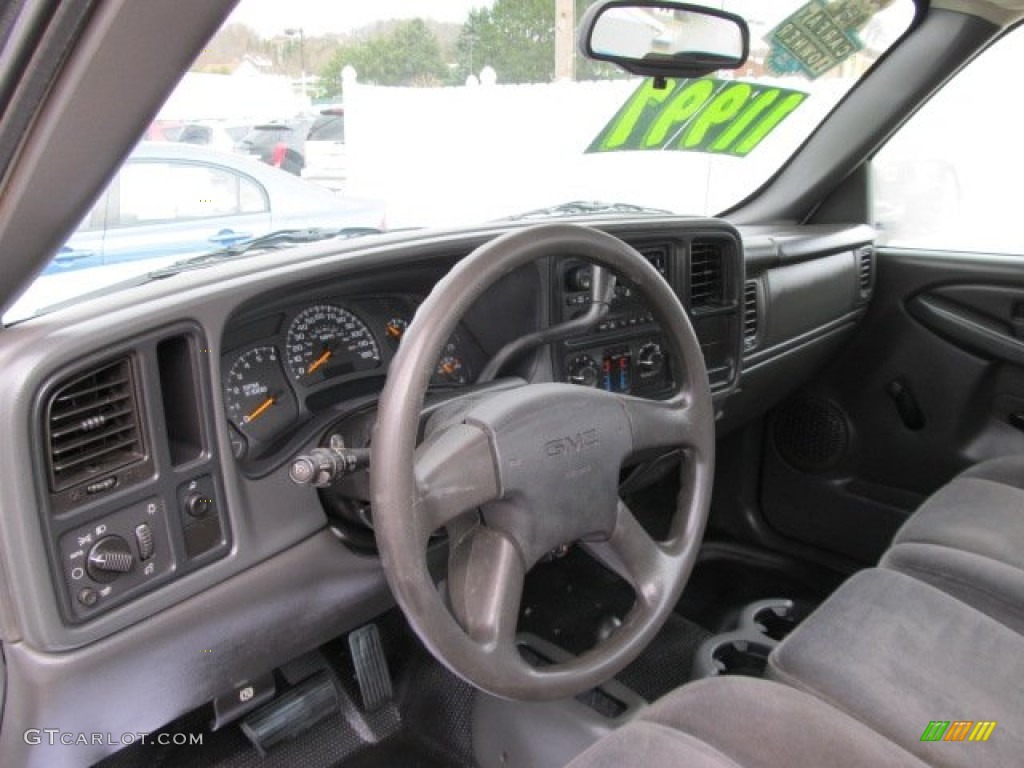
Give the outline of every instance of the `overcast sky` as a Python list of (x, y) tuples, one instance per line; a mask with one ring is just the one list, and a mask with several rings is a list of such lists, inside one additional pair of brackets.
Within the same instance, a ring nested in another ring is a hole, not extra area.
[(445, 0), (441, 2), (426, 2), (420, 0), (300, 0), (242, 0), (228, 21), (243, 23), (253, 28), (262, 35), (268, 37), (280, 34), (286, 28), (301, 27), (309, 36), (335, 32), (344, 32), (361, 27), (379, 20), (423, 17), (445, 22), (462, 23), (471, 8), (491, 6), (493, 0)]

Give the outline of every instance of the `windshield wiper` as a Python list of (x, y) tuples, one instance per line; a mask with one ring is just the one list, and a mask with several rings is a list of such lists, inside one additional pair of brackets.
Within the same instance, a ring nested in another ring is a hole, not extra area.
[(157, 279), (219, 261), (229, 260), (242, 255), (264, 250), (274, 250), (279, 248), (337, 238), (345, 239), (378, 234), (383, 234), (382, 230), (370, 227), (352, 227), (334, 228), (315, 227), (298, 229), (282, 229), (220, 249), (177, 261), (165, 267), (148, 272), (146, 278)]
[(634, 214), (653, 215), (672, 215), (672, 211), (627, 203), (576, 200), (563, 203), (554, 206), (532, 210), (506, 217), (499, 220), (514, 221), (543, 218), (553, 218), (608, 214), (617, 214), (630, 215)]

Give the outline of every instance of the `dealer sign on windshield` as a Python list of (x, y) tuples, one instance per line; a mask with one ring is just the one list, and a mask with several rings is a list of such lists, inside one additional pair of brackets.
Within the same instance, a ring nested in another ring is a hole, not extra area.
[(709, 78), (668, 80), (665, 88), (657, 88), (651, 78), (643, 82), (587, 149), (589, 153), (631, 150), (676, 150), (722, 154), (743, 157), (755, 149), (780, 123), (806, 100), (807, 93), (778, 87)]

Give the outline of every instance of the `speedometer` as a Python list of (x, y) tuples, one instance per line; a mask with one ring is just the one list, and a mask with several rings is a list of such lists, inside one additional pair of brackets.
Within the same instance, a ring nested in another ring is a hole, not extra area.
[(292, 376), (298, 382), (308, 385), (334, 377), (378, 367), (381, 360), (377, 342), (367, 325), (350, 311), (334, 305), (324, 304), (307, 307), (295, 317), (287, 331), (287, 363)]

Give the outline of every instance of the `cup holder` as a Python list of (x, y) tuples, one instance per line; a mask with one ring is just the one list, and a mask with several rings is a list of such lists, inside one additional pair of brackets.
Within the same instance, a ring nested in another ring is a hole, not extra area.
[(695, 659), (693, 671), (695, 678), (709, 677), (729, 674), (759, 677), (763, 676), (768, 656), (778, 643), (762, 634), (744, 629), (711, 637), (700, 646)]
[(693, 665), (693, 679), (731, 674), (759, 677), (763, 676), (769, 654), (803, 617), (790, 599), (767, 599), (747, 605), (740, 614), (737, 629), (711, 637), (699, 647)]
[(746, 628), (750, 628), (776, 641), (780, 641), (794, 629), (797, 624), (803, 617), (798, 612), (792, 600), (784, 599), (769, 599), (753, 603), (745, 608), (740, 615), (739, 626)]

